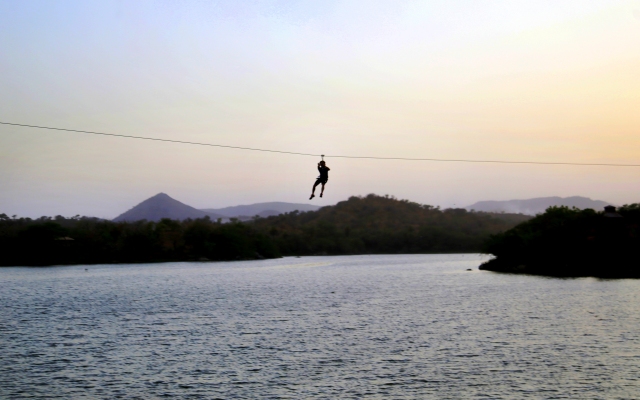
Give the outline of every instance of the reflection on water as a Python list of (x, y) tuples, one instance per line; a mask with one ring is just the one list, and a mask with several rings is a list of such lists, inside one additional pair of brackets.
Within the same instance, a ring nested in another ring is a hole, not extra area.
[(478, 255), (405, 255), (393, 256), (312, 257), (229, 263), (171, 263), (167, 264), (0, 269), (0, 398), (36, 397), (41, 398), (363, 398), (635, 398), (640, 394), (639, 280), (556, 279), (476, 271), (483, 257)]

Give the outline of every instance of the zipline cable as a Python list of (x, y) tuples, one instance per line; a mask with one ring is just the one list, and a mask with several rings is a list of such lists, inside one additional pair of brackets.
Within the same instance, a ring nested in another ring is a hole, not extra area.
[(257, 151), (266, 152), (288, 154), (308, 156), (312, 156), (316, 157), (320, 155), (312, 154), (283, 151), (263, 149), (244, 147), (195, 142), (166, 139), (147, 137), (127, 135), (89, 131), (60, 128), (40, 126), (22, 124), (3, 122), (0, 121), (0, 124), (13, 126), (34, 128), (52, 130), (72, 132), (106, 136), (136, 139), (155, 141), (184, 144), (205, 146), (227, 148), (233, 149)]
[(295, 152), (265, 149), (225, 145), (177, 140), (118, 134), (80, 130), (32, 125), (4, 122), (0, 121), (0, 124), (4, 125), (70, 132), (116, 137), (164, 142), (204, 146), (254, 151), (285, 154), (319, 157), (355, 159), (390, 160), (415, 161), (448, 162), (477, 163), (518, 164), (549, 165), (586, 166), (627, 167), (640, 167), (640, 164), (588, 163), (557, 162), (521, 161), (493, 160), (457, 159), (427, 158), (386, 157), (364, 156), (334, 155), (325, 155)]

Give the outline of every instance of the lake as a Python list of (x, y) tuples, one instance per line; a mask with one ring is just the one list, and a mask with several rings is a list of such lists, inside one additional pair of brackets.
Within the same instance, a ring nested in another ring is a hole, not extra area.
[(563, 279), (493, 273), (476, 269), (488, 257), (469, 253), (465, 255), (392, 255), (288, 258), (263, 261), (0, 268), (0, 398), (126, 399), (185, 398), (345, 399), (349, 398), (396, 399), (561, 399), (627, 399), (640, 397), (640, 280)]

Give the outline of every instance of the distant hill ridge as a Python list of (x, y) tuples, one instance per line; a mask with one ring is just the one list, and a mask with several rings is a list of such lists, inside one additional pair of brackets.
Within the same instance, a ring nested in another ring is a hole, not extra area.
[(258, 203), (254, 204), (229, 207), (218, 209), (197, 209), (172, 198), (164, 193), (160, 193), (145, 200), (112, 220), (115, 222), (125, 221), (129, 222), (142, 220), (153, 221), (157, 222), (164, 218), (176, 220), (181, 220), (203, 218), (207, 216), (214, 220), (221, 219), (226, 222), (231, 218), (237, 218), (245, 220), (257, 215), (264, 217), (272, 216), (297, 210), (300, 211), (314, 211), (321, 208), (315, 205), (278, 202)]
[[(117, 217), (112, 221), (134, 221), (145, 220), (158, 222), (163, 218), (181, 220), (203, 218), (207, 216), (214, 220), (221, 219), (226, 222), (231, 218), (237, 218), (241, 220), (247, 220), (257, 215), (263, 218), (283, 214), (297, 210), (303, 212), (320, 210), (319, 206), (309, 204), (278, 202), (269, 202), (235, 206), (216, 209), (211, 208), (205, 209), (197, 209), (172, 198), (164, 193), (160, 193), (144, 201)], [(556, 197), (548, 197), (519, 200), (499, 201), (481, 201), (465, 208), (471, 210), (493, 213), (511, 213), (533, 215), (543, 213), (549, 206), (562, 206), (575, 207), (581, 209), (590, 208), (601, 211), (609, 203), (584, 197), (575, 196), (566, 198)]]
[(493, 212), (518, 213), (530, 215), (534, 215), (544, 213), (547, 208), (554, 206), (560, 206), (575, 207), (579, 209), (592, 209), (600, 211), (606, 206), (612, 204), (607, 202), (599, 200), (593, 200), (589, 198), (577, 196), (568, 197), (564, 198), (555, 196), (556, 197), (545, 197), (519, 200), (499, 201), (483, 201), (477, 202), (465, 208), (469, 210), (488, 212)]
[(316, 211), (321, 207), (308, 204), (291, 203), (281, 202), (266, 202), (264, 203), (260, 203), (227, 207), (218, 209), (202, 209), (203, 212), (212, 213), (223, 215), (230, 218), (244, 216), (249, 217), (257, 215), (264, 217), (272, 216), (294, 211), (297, 210), (302, 212), (309, 211)]

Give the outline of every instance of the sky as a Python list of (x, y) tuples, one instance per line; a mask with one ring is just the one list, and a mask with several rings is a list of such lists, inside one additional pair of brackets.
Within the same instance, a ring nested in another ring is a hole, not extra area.
[(618, 1), (456, 1), (108, 1), (64, 1), (0, 0), (0, 122), (6, 122), (324, 155), (331, 170), (324, 198), (308, 199), (320, 158), (128, 139), (0, 125), (0, 213), (24, 217), (85, 215), (111, 219), (159, 191), (199, 209), (274, 201), (330, 205), (354, 196), (376, 193), (447, 208), (467, 206), (477, 201), (580, 195), (621, 205), (640, 202), (640, 167), (487, 164), (334, 158), (330, 155), (589, 163), (640, 164), (640, 0)]

